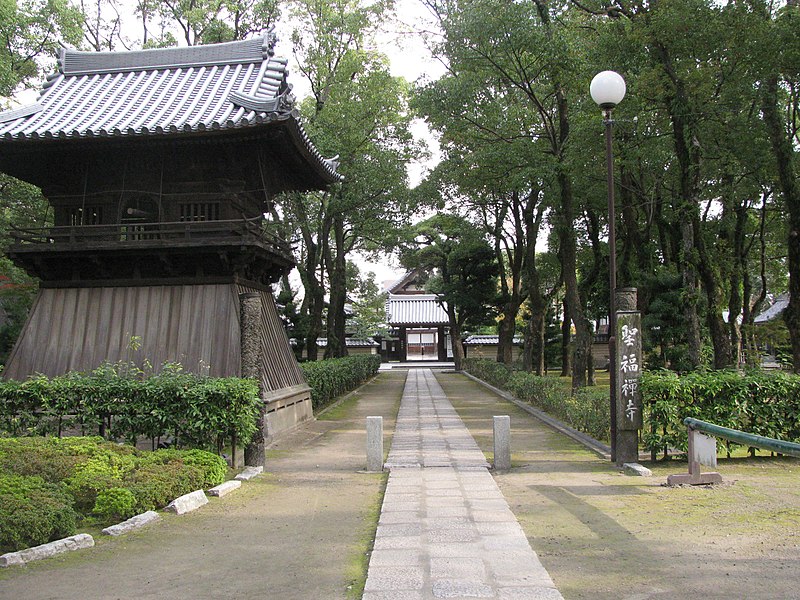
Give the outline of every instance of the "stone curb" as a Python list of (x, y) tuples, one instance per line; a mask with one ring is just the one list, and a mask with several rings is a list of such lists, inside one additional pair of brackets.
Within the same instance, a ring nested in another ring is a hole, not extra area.
[(72, 536), (23, 550), (4, 554), (0, 558), (0, 567), (6, 567), (14, 565), (21, 565), (26, 563), (51, 557), (65, 552), (77, 550), (94, 546), (94, 540), (90, 534), (76, 534), (78, 535)]
[(103, 534), (116, 536), (125, 534), (145, 526), (161, 519), (160, 515), (153, 510), (131, 517), (130, 519), (108, 527), (102, 530)]
[(180, 515), (193, 511), (208, 503), (209, 501), (203, 490), (197, 490), (181, 496), (173, 500), (164, 510)]
[(249, 481), (263, 472), (264, 468), (263, 466), (248, 466), (240, 473), (233, 480), (240, 481)]
[[(44, 559), (66, 552), (95, 546), (93, 537), (88, 534), (78, 534), (72, 536), (23, 550), (0, 555), (0, 568), (25, 564), (32, 561)], [(160, 520), (161, 516), (156, 511), (147, 511), (115, 525), (110, 526), (102, 530), (103, 534), (117, 536), (128, 533)], [(197, 509), (209, 502), (204, 490), (197, 490), (173, 500), (164, 510), (180, 515)], [(263, 472), (263, 466), (259, 467), (248, 467), (233, 480), (229, 480), (207, 491), (212, 496), (221, 497), (240, 487), (242, 481), (248, 481)]]
[(638, 463), (624, 463), (623, 468), (626, 475), (635, 476), (648, 477), (652, 477), (652, 471)]
[(208, 495), (216, 497), (222, 497), (235, 490), (241, 487), (242, 481), (233, 479), (222, 483), (208, 490), (207, 493)]
[(535, 408), (511, 395), (510, 393), (495, 387), (463, 370), (461, 373), (492, 391), (503, 398), (516, 405), (537, 418), (547, 425), (578, 442), (601, 457), (607, 460), (611, 459), (611, 451), (610, 447), (584, 433), (574, 429), (540, 410)]

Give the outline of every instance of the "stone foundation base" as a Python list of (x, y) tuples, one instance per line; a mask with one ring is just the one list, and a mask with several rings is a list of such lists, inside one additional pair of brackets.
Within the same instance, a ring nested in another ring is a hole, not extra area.
[(265, 443), (269, 443), (281, 435), (286, 433), (305, 421), (314, 419), (310, 394), (310, 390), (307, 385), (303, 385), (281, 390), (279, 397), (267, 398), (264, 433)]

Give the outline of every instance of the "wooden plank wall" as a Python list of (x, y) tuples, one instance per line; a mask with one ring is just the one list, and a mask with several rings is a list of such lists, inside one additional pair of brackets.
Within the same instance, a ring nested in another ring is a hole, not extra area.
[(261, 378), (264, 392), (269, 393), (285, 388), (306, 383), (290, 345), (281, 320), (278, 314), (272, 294), (266, 291), (240, 286), (239, 293), (256, 292), (261, 294), (262, 315), (260, 336), (261, 340), (261, 352), (263, 357)]
[[(50, 376), (59, 375), (71, 370), (91, 370), (105, 361), (133, 360), (140, 365), (147, 359), (156, 369), (165, 361), (180, 362), (188, 371), (215, 376), (235, 376), (240, 374), (240, 339), (238, 287), (234, 284), (219, 285), (195, 285), (41, 289), (25, 328), (10, 357), (3, 377), (21, 379), (38, 372)], [(134, 352), (130, 350), (131, 336), (141, 337), (141, 348)]]

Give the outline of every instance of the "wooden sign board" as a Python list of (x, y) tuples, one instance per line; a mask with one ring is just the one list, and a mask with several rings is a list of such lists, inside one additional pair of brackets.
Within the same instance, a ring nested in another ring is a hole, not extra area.
[(717, 467), (717, 450), (715, 438), (706, 435), (698, 431), (694, 431), (690, 434), (694, 436), (693, 445), (693, 456), (689, 459), (697, 463), (711, 467)]

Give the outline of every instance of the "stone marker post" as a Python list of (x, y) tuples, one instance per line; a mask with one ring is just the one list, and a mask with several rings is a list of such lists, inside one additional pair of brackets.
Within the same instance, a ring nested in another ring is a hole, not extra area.
[[(260, 381), (261, 349), (261, 342), (259, 333), (262, 305), (260, 292), (248, 292), (240, 294), (241, 370), (241, 376), (245, 378), (252, 377)], [(262, 405), (257, 421), (257, 429), (251, 442), (244, 451), (244, 463), (249, 466), (263, 466), (265, 462), (265, 418), (266, 406)], [(241, 457), (235, 456), (232, 459), (235, 467), (241, 467)]]
[(637, 288), (619, 288), (616, 293), (616, 347), (617, 357), (616, 388), (615, 392), (617, 425), (616, 456), (616, 464), (638, 463), (638, 433), (642, 426), (643, 419), (642, 414), (641, 376), (642, 370), (641, 315), (636, 309), (637, 299)]
[(366, 416), (366, 426), (367, 438), (366, 442), (367, 460), (367, 471), (372, 472), (381, 472), (383, 469), (383, 457), (384, 453), (383, 444), (383, 420), (381, 416)]
[(493, 416), (494, 458), (494, 470), (507, 470), (511, 468), (510, 441), (510, 416)]

